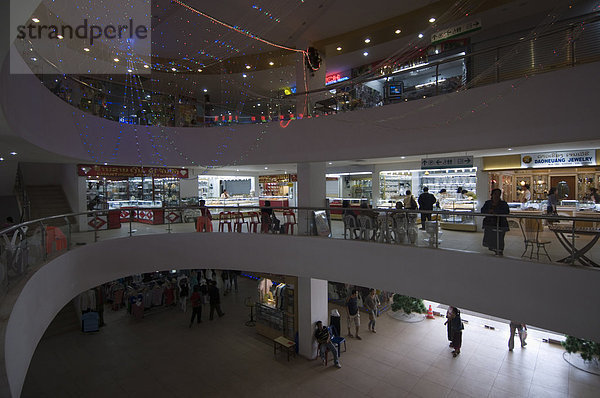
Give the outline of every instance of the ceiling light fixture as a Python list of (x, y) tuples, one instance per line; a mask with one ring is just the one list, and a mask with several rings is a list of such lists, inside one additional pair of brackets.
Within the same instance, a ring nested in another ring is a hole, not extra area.
[(128, 74), (129, 73), (132, 73), (134, 71), (131, 69), (127, 69)]
[(370, 38), (367, 38), (363, 41), (368, 44), (369, 43), (371, 42)]
[(431, 17), (429, 20), (430, 23), (434, 23), (436, 20), (436, 18), (435, 17)]
[(336, 49), (337, 51), (341, 51), (342, 49), (341, 45), (340, 47), (339, 45)]
[(17, 155), (17, 152), (13, 152), (15, 151), (11, 152), (10, 151), (10, 155), (14, 155), (12, 156)]
[(62, 40), (64, 37), (63, 36), (59, 34), (58, 36), (57, 34), (57, 38), (60, 40)]
[(401, 33), (401, 29), (397, 29), (396, 31), (395, 29), (395, 34), (400, 34)]
[(0, 157), (0, 161), (4, 161), (4, 158), (2, 157)]
[(32, 21), (35, 23), (39, 23), (40, 21), (38, 18), (34, 17), (33, 16)]
[(401, 159), (405, 159), (406, 157), (405, 156), (401, 156)]
[(366, 50), (364, 53), (363, 51), (363, 56), (368, 56), (369, 54)]
[(119, 62), (119, 59), (118, 58), (114, 58), (114, 62)]
[(332, 162), (328, 162), (329, 165), (332, 165)]
[(249, 65), (244, 66), (247, 68), (245, 69), (249, 69), (252, 67)]
[(144, 68), (146, 68), (146, 69), (150, 67), (148, 66), (150, 65), (144, 64)]
[(205, 92), (207, 92), (209, 91), (205, 88), (204, 87), (203, 92), (207, 93)]
[(177, 69), (173, 67), (173, 68), (170, 69), (174, 72), (178, 71), (177, 70)]
[(82, 49), (86, 52), (89, 52), (91, 50), (89, 48), (85, 47)]
[(419, 33), (418, 38), (420, 39), (424, 37), (425, 36), (421, 33)]
[(273, 66), (274, 64), (273, 60), (272, 62), (271, 60), (269, 63), (270, 66)]
[(512, 151), (512, 148), (508, 148), (508, 151)]
[(245, 74), (242, 75), (244, 79), (245, 78), (248, 76)]
[(265, 170), (269, 169), (267, 168), (269, 167), (264, 167)]

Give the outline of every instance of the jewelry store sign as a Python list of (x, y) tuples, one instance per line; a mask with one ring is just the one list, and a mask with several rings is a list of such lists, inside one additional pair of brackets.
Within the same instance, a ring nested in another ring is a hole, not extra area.
[(521, 154), (521, 168), (540, 168), (567, 167), (594, 166), (596, 165), (596, 150), (576, 150), (574, 151), (561, 151), (526, 154)]

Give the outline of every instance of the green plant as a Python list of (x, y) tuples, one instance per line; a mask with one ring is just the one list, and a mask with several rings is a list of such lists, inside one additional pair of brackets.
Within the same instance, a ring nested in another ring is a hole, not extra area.
[(561, 343), (562, 345), (568, 353), (580, 353), (581, 357), (584, 361), (589, 362), (593, 360), (597, 363), (600, 359), (600, 344), (595, 342), (578, 338), (572, 336), (568, 336), (565, 342)]
[(392, 307), (392, 311), (396, 311), (403, 310), (406, 314), (410, 314), (413, 312), (420, 313), (424, 313), (428, 311), (426, 309), (422, 299), (402, 295), (398, 294), (394, 294), (391, 309)]

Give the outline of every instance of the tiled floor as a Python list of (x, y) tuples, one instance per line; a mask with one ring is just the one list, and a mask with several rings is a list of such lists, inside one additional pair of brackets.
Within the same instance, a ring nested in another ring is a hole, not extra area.
[[(600, 397), (600, 377), (573, 368), (563, 361), (563, 348), (540, 341), (547, 333), (530, 329), (527, 348), (507, 352), (508, 325), (466, 315), (462, 353), (455, 359), (451, 355), (442, 318), (414, 323), (401, 322), (385, 314), (378, 318), (376, 335), (366, 331), (366, 315), (361, 326), (363, 340), (348, 339), (348, 350), (341, 355), (342, 368), (323, 367), (320, 361), (298, 357), (287, 362), (283, 354), (274, 355), (271, 342), (243, 324), (249, 318), (244, 299), (255, 294), (256, 281), (240, 278), (240, 292), (223, 297), (222, 306), (226, 316), (208, 322), (207, 309), (203, 308), (203, 323), (188, 329), (190, 311), (184, 314), (177, 308), (152, 310), (143, 320), (135, 321), (121, 311), (106, 311), (107, 325), (96, 334), (85, 334), (53, 323), (38, 346), (29, 370), (22, 396), (39, 398), (50, 397), (215, 397), (377, 397)], [(482, 327), (483, 323), (496, 325), (495, 331)]]

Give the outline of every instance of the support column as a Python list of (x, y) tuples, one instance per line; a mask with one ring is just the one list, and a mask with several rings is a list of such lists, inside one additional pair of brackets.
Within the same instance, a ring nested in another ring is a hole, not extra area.
[(325, 325), (329, 325), (328, 318), (328, 282), (325, 280), (315, 279), (307, 277), (298, 277), (298, 342), (299, 354), (308, 359), (314, 359), (316, 356), (317, 343), (313, 336), (314, 334), (315, 322), (321, 320)]
[(380, 181), (379, 174), (382, 170), (382, 167), (379, 165), (374, 165), (372, 171), (372, 204), (373, 208), (377, 208), (379, 201), (381, 198)]
[(488, 175), (488, 173), (483, 171), (483, 158), (474, 158), (474, 165), (477, 169), (476, 174), (476, 192), (477, 198), (476, 211), (480, 210), (486, 200), (490, 198)]
[[(313, 163), (300, 163), (297, 165), (298, 203), (298, 207), (315, 207), (324, 208), (326, 195), (326, 166), (325, 162), (317, 162)], [(298, 224), (299, 235), (311, 235), (313, 218), (312, 211), (299, 211), (298, 216)]]

